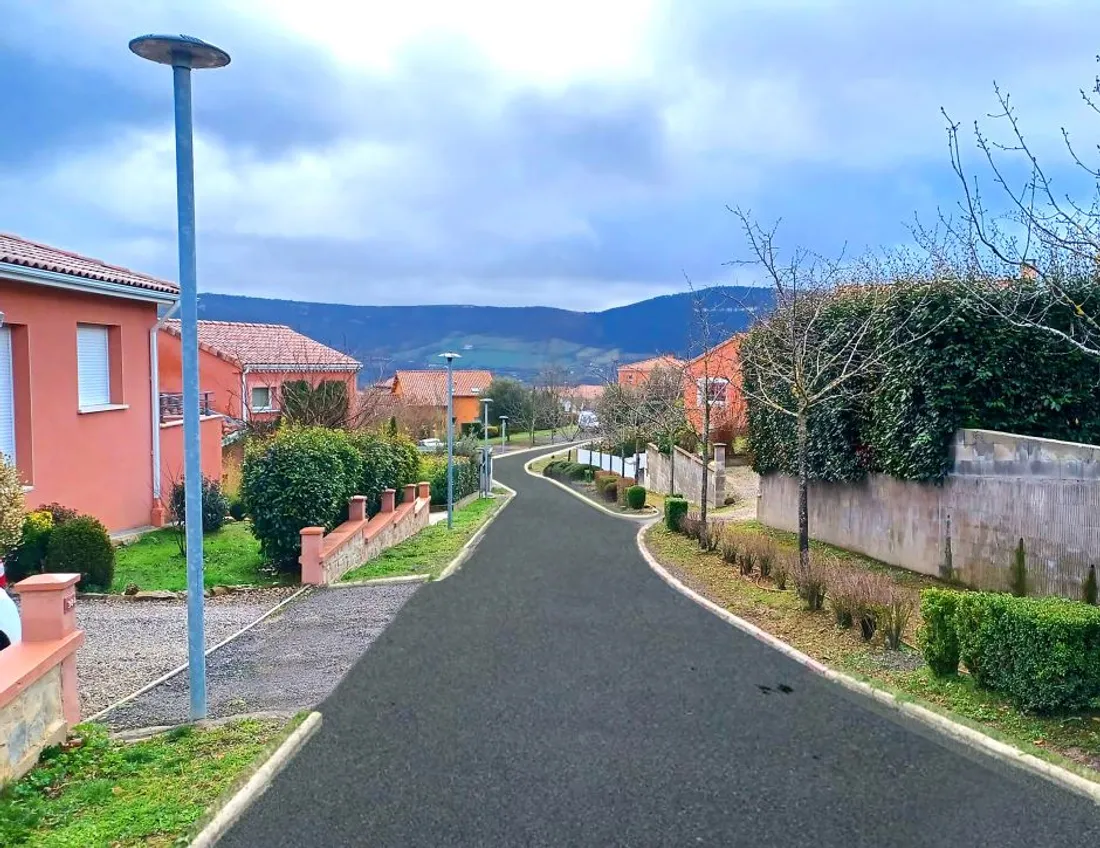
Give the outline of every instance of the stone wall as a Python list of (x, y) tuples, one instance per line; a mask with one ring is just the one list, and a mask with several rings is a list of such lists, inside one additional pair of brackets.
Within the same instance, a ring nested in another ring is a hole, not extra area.
[(349, 505), (349, 520), (325, 536), (323, 528), (311, 527), (302, 529), (302, 553), (299, 559), (302, 567), (302, 584), (323, 585), (338, 582), (345, 574), (376, 557), (388, 548), (419, 532), (429, 525), (430, 487), (427, 482), (407, 486), (401, 505), (395, 505), (395, 490), (390, 489), (383, 492), (381, 511), (368, 520), (365, 514), (365, 498), (361, 496), (354, 497)]
[[(702, 484), (703, 464), (699, 457), (678, 447), (674, 448), (673, 455), (666, 455), (660, 452), (655, 445), (648, 443), (646, 453), (646, 489), (662, 494), (671, 494), (670, 481), (674, 481), (676, 492), (693, 502), (698, 502)], [(714, 447), (715, 459), (709, 463), (707, 486), (707, 499), (710, 506), (721, 506), (725, 498), (725, 445), (717, 443)], [(675, 463), (675, 474), (673, 478), (673, 463)]]
[[(1100, 447), (980, 430), (959, 430), (952, 449), (952, 470), (942, 484), (921, 484), (875, 474), (858, 484), (812, 484), (810, 491), (810, 532), (814, 538), (922, 573), (940, 575), (950, 570), (962, 581), (979, 588), (999, 590), (1008, 588), (1010, 568), (1018, 541), (1023, 538), (1031, 593), (1080, 598), (1090, 563), (1100, 565)], [(762, 478), (757, 514), (762, 523), (792, 531), (797, 528), (797, 484), (793, 478), (772, 475)]]
[(0, 785), (20, 776), (33, 766), (43, 748), (63, 741), (68, 729), (63, 715), (60, 665), (55, 665), (23, 690), (0, 709)]

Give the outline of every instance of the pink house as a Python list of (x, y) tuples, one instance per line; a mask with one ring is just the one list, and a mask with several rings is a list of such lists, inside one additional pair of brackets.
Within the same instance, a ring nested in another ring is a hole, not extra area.
[[(0, 452), (20, 469), (25, 481), (29, 508), (55, 501), (98, 517), (112, 532), (161, 523), (162, 467), (174, 457), (182, 457), (182, 428), (160, 424), (158, 370), (155, 366), (159, 311), (174, 308), (179, 292), (174, 283), (13, 236), (0, 234)], [(203, 424), (203, 472), (217, 477), (220, 469), (220, 416), (206, 415)]]

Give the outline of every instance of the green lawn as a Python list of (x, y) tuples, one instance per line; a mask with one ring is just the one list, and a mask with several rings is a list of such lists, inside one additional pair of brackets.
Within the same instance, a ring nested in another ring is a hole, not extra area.
[(83, 724), (74, 728), (72, 738), (82, 740), (82, 746), (48, 749), (35, 769), (0, 793), (0, 845), (45, 848), (84, 848), (88, 846), (170, 846), (187, 844), (199, 820), (213, 803), (245, 781), (261, 756), (269, 753), (299, 722), (247, 719), (208, 729), (181, 728), (139, 743), (127, 744), (110, 740), (104, 726)]
[(445, 521), (428, 527), (412, 537), (386, 550), (378, 557), (350, 572), (341, 579), (345, 582), (403, 575), (428, 574), (434, 578), (451, 562), (465, 544), (491, 515), (506, 502), (505, 496), (491, 499), (477, 499), (455, 512), (452, 530), (448, 530)]
[[(248, 522), (227, 523), (220, 531), (204, 535), (204, 582), (206, 587), (242, 585), (287, 585), (296, 581), (297, 574), (284, 574), (266, 569), (260, 553), (259, 543), (252, 534)], [(142, 590), (162, 590), (181, 591), (187, 587), (185, 558), (180, 554), (175, 529), (165, 528), (145, 534), (137, 542), (117, 549), (115, 572), (110, 592), (120, 593), (130, 584), (135, 584)]]

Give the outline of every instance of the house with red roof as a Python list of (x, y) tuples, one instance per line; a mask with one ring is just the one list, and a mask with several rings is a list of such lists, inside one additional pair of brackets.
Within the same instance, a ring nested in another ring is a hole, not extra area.
[[(391, 388), (396, 408), (406, 413), (406, 418), (416, 418), (405, 422), (411, 429), (427, 435), (442, 433), (446, 420), (447, 394), (447, 370), (442, 368), (430, 370), (398, 370), (392, 379)], [(456, 427), (479, 422), (482, 416), (480, 397), (488, 388), (493, 378), (491, 371), (472, 369), (454, 369), (453, 374), (454, 404), (453, 409)]]
[(636, 386), (645, 382), (651, 372), (658, 368), (669, 369), (681, 369), (684, 365), (684, 361), (669, 355), (659, 356), (621, 366), (617, 370), (617, 381), (620, 386)]
[[(182, 428), (159, 420), (157, 338), (160, 311), (174, 308), (180, 295), (176, 284), (98, 260), (10, 235), (0, 235), (0, 454), (22, 472), (28, 508), (56, 501), (100, 519), (112, 532), (162, 523), (165, 467), (182, 463)], [(221, 468), (221, 417), (213, 413), (202, 416), (202, 461), (204, 473), (217, 477)]]
[[(327, 384), (335, 384), (346, 401), (346, 408), (357, 401), (356, 382), (362, 364), (353, 358), (283, 325), (201, 320), (198, 324), (200, 372), (200, 392), (203, 408), (238, 421), (264, 421), (276, 419), (282, 412), (284, 386), (293, 383), (317, 389)], [(162, 325), (158, 346), (161, 417), (175, 418), (182, 414), (181, 349), (180, 322), (170, 319)]]

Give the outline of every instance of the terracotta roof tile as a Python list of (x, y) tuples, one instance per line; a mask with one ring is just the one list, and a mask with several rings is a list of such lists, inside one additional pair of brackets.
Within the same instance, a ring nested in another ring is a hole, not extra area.
[(682, 366), (684, 362), (678, 358), (668, 355), (663, 355), (623, 365), (619, 367), (619, 371), (645, 372), (647, 373), (659, 367), (666, 368), (673, 368)]
[[(358, 370), (361, 366), (357, 360), (299, 333), (284, 325), (201, 320), (197, 323), (200, 346), (217, 355), (248, 367), (285, 367), (296, 370)], [(164, 329), (175, 336), (180, 336), (180, 321), (174, 319), (165, 322)]]
[[(437, 406), (446, 404), (446, 369), (422, 370), (396, 371), (395, 382), (402, 397), (412, 404)], [(464, 397), (477, 396), (486, 390), (492, 381), (492, 372), (485, 370), (454, 369), (454, 396)]]
[(162, 280), (121, 267), (0, 232), (0, 262), (87, 279), (118, 284), (151, 291), (174, 295), (178, 294), (178, 286), (173, 282)]

